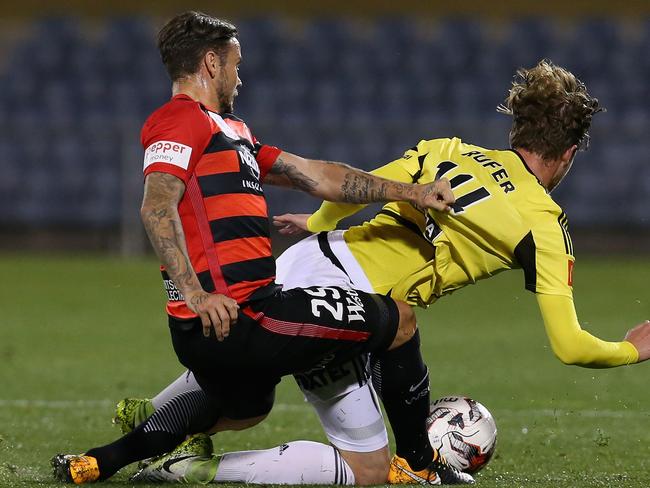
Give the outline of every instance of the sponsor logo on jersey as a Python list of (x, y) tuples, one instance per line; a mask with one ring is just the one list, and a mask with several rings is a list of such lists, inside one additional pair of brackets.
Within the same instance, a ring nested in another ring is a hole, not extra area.
[(346, 300), (347, 309), (348, 313), (348, 323), (356, 321), (361, 321), (365, 323), (365, 319), (363, 315), (365, 312), (364, 304), (356, 291), (352, 289), (345, 290), (347, 295)]
[(158, 141), (153, 143), (145, 150), (144, 161), (144, 169), (155, 163), (165, 163), (177, 166), (185, 170), (188, 168), (192, 151), (191, 147), (183, 144), (171, 141)]
[(182, 293), (178, 289), (175, 284), (171, 279), (163, 279), (164, 285), (167, 295), (168, 301), (184, 301), (184, 297)]
[(247, 189), (251, 189), (258, 192), (263, 192), (263, 190), (261, 186), (258, 182), (254, 181), (246, 180), (242, 180), (242, 187)]
[(258, 181), (260, 177), (260, 171), (259, 166), (255, 158), (247, 148), (244, 148), (238, 152), (241, 160), (244, 165), (248, 168), (251, 175)]

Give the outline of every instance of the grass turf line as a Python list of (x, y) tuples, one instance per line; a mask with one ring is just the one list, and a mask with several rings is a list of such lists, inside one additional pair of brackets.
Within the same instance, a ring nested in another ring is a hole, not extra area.
[[(170, 346), (162, 305), (163, 294), (155, 262), (86, 257), (74, 258), (3, 256), (0, 262), (6, 278), (0, 286), (2, 321), (0, 332), (0, 487), (60, 486), (52, 481), (48, 461), (55, 452), (78, 452), (113, 439), (119, 432), (110, 426), (113, 402), (125, 396), (153, 394), (181, 372)], [(523, 290), (522, 272), (509, 272), (458, 292), (418, 314), (425, 357), (431, 369), (432, 397), (465, 393), (484, 403), (494, 414), (499, 430), (497, 456), (477, 477), (480, 487), (647, 487), (650, 468), (650, 401), (648, 364), (611, 370), (593, 370), (563, 366), (551, 353), (533, 295)], [(627, 328), (650, 316), (646, 277), (649, 261), (617, 259), (579, 260), (575, 270), (575, 300), (583, 327), (606, 339), (619, 340)], [(291, 381), (285, 379), (278, 390), (278, 406), (267, 421), (247, 432), (222, 434), (214, 438), (216, 451), (267, 448), (292, 439), (326, 440), (314, 416)], [(132, 468), (126, 468), (110, 482), (125, 486)]]

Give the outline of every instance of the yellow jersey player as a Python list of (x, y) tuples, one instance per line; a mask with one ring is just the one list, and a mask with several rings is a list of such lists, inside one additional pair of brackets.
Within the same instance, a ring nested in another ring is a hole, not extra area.
[[(453, 214), (425, 213), (403, 202), (387, 204), (372, 220), (343, 232), (343, 240), (377, 292), (403, 299), (414, 305), (426, 306), (457, 289), (509, 269), (523, 268), (526, 289), (535, 292), (553, 350), (564, 363), (606, 368), (639, 361), (639, 352), (629, 341), (606, 342), (596, 338), (580, 328), (573, 305), (572, 292), (573, 250), (565, 214), (548, 193), (564, 175), (555, 173), (546, 178), (536, 169), (544, 163), (531, 161), (531, 153), (523, 148), (516, 150), (488, 150), (454, 138), (422, 141), (400, 158), (375, 171), (378, 175), (398, 180), (426, 183), (442, 177), (449, 179), (456, 198)], [(342, 218), (360, 209), (357, 205), (343, 205), (326, 202), (307, 221), (306, 227), (313, 232), (332, 230)], [(567, 151), (562, 173), (567, 173), (574, 155)], [(276, 217), (277, 222), (298, 221), (295, 217)]]
[[(340, 220), (363, 208), (359, 205), (324, 203), (314, 215), (286, 215), (274, 219), (282, 232), (291, 234), (303, 229), (319, 233), (292, 246), (278, 260), (278, 280), (287, 288), (308, 286), (317, 280), (320, 285), (343, 286), (390, 295), (418, 306), (426, 306), (457, 289), (509, 269), (523, 268), (526, 289), (535, 292), (553, 351), (564, 363), (592, 367), (610, 367), (643, 361), (650, 357), (650, 321), (638, 325), (620, 342), (606, 342), (595, 337), (580, 327), (572, 300), (573, 251), (565, 214), (548, 194), (568, 172), (578, 150), (586, 148), (591, 118), (599, 110), (598, 103), (571, 73), (546, 61), (531, 69), (521, 70), (501, 111), (513, 116), (509, 150), (490, 150), (453, 138), (422, 141), (400, 158), (374, 171), (377, 175), (400, 181), (424, 183), (440, 178), (449, 179), (456, 198), (453, 214), (425, 212), (405, 203), (389, 203), (370, 221), (343, 231), (332, 231)], [(387, 439), (381, 415), (375, 405), (373, 387), (381, 393), (381, 364), (374, 365), (372, 385), (367, 379), (368, 373), (359, 367), (363, 362), (352, 362), (335, 370), (317, 369), (296, 376), (299, 385), (316, 410), (330, 442), (341, 452), (359, 484), (378, 483), (385, 474), (392, 483), (437, 483), (425, 470), (414, 469), (400, 454), (410, 434), (407, 414), (389, 418), (395, 434), (397, 454), (389, 464)], [(280, 449), (223, 454), (214, 479), (221, 481), (241, 481), (275, 483), (294, 483), (306, 476), (297, 459), (281, 456), (292, 451)], [(133, 424), (136, 410), (144, 416), (180, 391), (197, 387), (189, 374), (182, 376), (150, 402), (136, 402), (126, 416), (123, 402), (121, 420)], [(163, 463), (188, 455), (181, 450), (144, 470), (141, 477), (148, 481), (161, 475)], [(351, 190), (363, 191), (362, 182), (349, 181)], [(166, 476), (168, 481), (182, 478), (178, 474)], [(426, 392), (414, 389), (414, 398)]]

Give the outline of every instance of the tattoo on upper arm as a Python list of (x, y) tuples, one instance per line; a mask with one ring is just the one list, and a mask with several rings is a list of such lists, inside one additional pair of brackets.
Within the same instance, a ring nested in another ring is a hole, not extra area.
[(269, 171), (269, 174), (283, 177), (288, 181), (291, 187), (307, 192), (313, 192), (318, 185), (318, 182), (314, 180), (297, 169), (295, 165), (286, 162), (279, 156)]
[(181, 290), (190, 287), (195, 287), (197, 282), (196, 276), (192, 268), (185, 243), (185, 238), (177, 208), (178, 204), (185, 190), (185, 185), (180, 179), (172, 175), (156, 172), (147, 176), (141, 214), (144, 226), (154, 249), (174, 282)]

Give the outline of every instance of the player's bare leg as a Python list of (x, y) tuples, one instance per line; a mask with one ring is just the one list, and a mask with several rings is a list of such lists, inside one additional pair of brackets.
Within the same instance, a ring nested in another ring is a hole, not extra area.
[(357, 485), (378, 485), (387, 483), (390, 460), (390, 452), (388, 446), (383, 447), (385, 448), (370, 452), (357, 452), (353, 451), (339, 450), (341, 455), (353, 471)]

